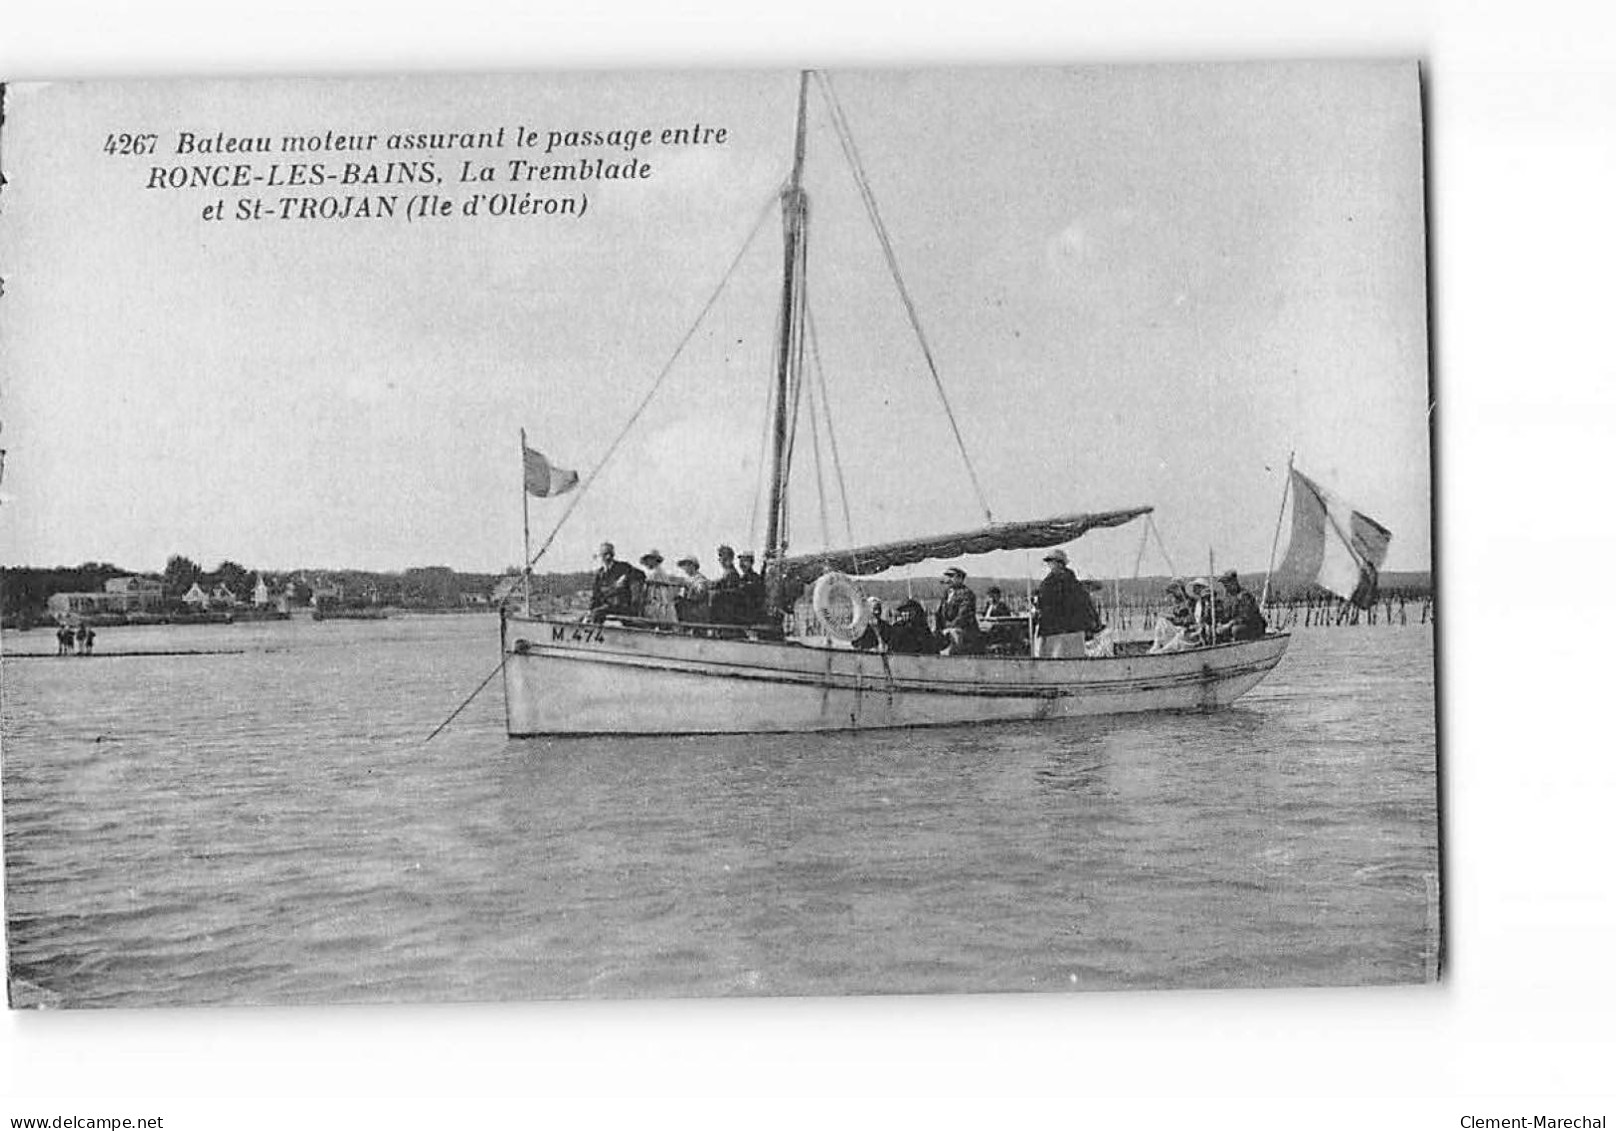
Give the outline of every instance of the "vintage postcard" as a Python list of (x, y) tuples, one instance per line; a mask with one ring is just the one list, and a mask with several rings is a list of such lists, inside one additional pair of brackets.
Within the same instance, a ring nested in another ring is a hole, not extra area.
[(1434, 981), (1442, 959), (1421, 80), (1411, 61), (868, 70), (736, 71), (10, 84), (0, 127), (0, 545), (4, 545), (3, 796), (8, 993), (13, 1008), (1376, 985)]

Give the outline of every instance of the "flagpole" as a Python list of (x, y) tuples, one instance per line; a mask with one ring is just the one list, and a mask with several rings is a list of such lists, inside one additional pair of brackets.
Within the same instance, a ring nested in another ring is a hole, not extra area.
[(532, 560), (530, 540), (529, 495), (527, 488), (526, 456), (527, 446), (524, 426), (520, 431), (520, 437), (523, 474), (522, 480), (523, 523), (524, 545), (523, 588), (524, 594), (524, 613), (531, 616), (531, 568)]
[(1264, 608), (1268, 608), (1271, 582), (1279, 537), (1281, 533), (1286, 504), (1289, 498), (1294, 462), (1294, 448), (1288, 455), (1286, 478), (1282, 490), (1280, 507), (1263, 589), (1261, 603)]

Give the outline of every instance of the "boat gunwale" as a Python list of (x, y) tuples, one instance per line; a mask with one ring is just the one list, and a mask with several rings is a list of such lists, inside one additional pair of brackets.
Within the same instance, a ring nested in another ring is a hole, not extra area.
[[(797, 648), (810, 653), (864, 656), (915, 656), (929, 659), (1022, 662), (1030, 661), (1042, 664), (1071, 663), (1095, 664), (1110, 661), (1135, 661), (1149, 657), (1197, 655), (1283, 639), (1288, 640), (1294, 635), (1288, 630), (1266, 632), (1259, 638), (1202, 644), (1171, 652), (1145, 653), (1129, 655), (1044, 657), (1028, 655), (998, 655), (986, 653), (951, 655), (924, 653), (899, 653), (878, 649), (864, 650), (811, 643), (801, 638), (762, 639), (754, 636), (703, 636), (698, 633), (705, 630), (745, 631), (745, 626), (697, 624), (683, 624), (658, 628), (614, 622), (600, 623), (584, 620), (559, 620), (531, 614), (508, 614), (505, 619), (510, 626), (519, 622), (576, 628), (592, 627), (607, 628), (658, 639), (686, 639), (728, 644)], [(584, 656), (598, 653), (553, 648), (553, 642), (530, 642), (530, 646)], [(519, 655), (513, 647), (508, 652)]]

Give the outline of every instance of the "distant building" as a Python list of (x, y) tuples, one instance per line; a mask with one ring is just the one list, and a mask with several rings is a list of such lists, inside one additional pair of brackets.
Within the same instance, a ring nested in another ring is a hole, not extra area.
[(253, 593), (252, 602), (254, 606), (262, 608), (269, 605), (272, 599), (269, 586), (265, 582), (261, 574), (257, 578)]
[(161, 582), (147, 578), (127, 576), (107, 580), (103, 592), (64, 592), (51, 595), (46, 602), (47, 611), (56, 618), (153, 611), (161, 608), (163, 601), (163, 588)]
[(155, 579), (135, 576), (109, 579), (105, 584), (105, 590), (123, 612), (150, 612), (159, 610), (163, 603), (163, 583)]
[(123, 610), (114, 605), (114, 595), (103, 592), (60, 592), (49, 596), (46, 604), (47, 610), (57, 621), (67, 617), (90, 616)]
[(208, 594), (202, 588), (199, 582), (194, 582), (190, 589), (182, 596), (182, 601), (195, 611), (203, 611), (207, 609), (209, 602)]
[(213, 607), (229, 609), (234, 608), (242, 604), (240, 598), (224, 584), (220, 583), (215, 586), (213, 590), (208, 596), (209, 604)]

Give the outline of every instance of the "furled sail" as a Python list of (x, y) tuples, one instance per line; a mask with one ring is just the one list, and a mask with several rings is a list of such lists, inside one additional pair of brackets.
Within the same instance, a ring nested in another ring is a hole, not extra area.
[(1295, 596), (1314, 583), (1365, 609), (1373, 603), (1378, 586), (1378, 574), (1392, 536), (1389, 530), (1295, 469), (1291, 469), (1292, 526), (1287, 552), (1271, 581), (1271, 593), (1277, 597)]
[(1110, 511), (1083, 513), (1025, 522), (997, 523), (972, 531), (927, 537), (785, 558), (782, 570), (786, 592), (794, 594), (828, 570), (855, 575), (873, 574), (901, 565), (1001, 550), (1050, 547), (1071, 541), (1096, 528), (1117, 527), (1154, 510), (1147, 506)]

